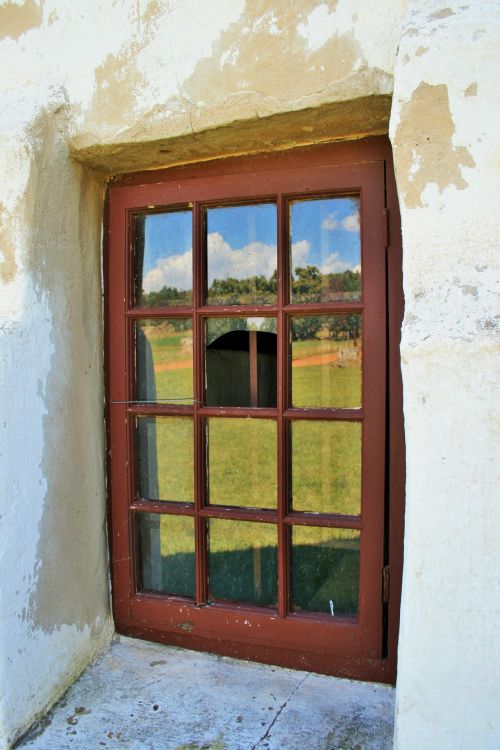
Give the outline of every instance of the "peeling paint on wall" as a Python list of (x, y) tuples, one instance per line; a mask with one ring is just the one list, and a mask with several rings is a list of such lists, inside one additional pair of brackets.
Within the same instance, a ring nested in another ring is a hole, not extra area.
[(469, 85), (464, 92), (466, 97), (475, 96), (477, 95), (477, 89), (478, 91), (477, 83), (474, 82)]
[(11, 229), (8, 225), (8, 215), (4, 205), (0, 201), (0, 277), (4, 283), (8, 283), (12, 281), (16, 275), (17, 267), (15, 256), (15, 249), (11, 237)]
[[(335, 80), (346, 78), (352, 73), (356, 65), (366, 64), (359, 45), (352, 37), (346, 35), (340, 36), (328, 34), (322, 44), (309, 44), (308, 38), (300, 33), (300, 23), (303, 18), (305, 23), (316, 12), (325, 6), (317, 6), (316, 0), (303, 0), (281, 8), (280, 14), (276, 16), (265, 12), (267, 3), (247, 0), (244, 11), (238, 20), (222, 33), (212, 49), (212, 55), (200, 61), (191, 76), (182, 86), (182, 90), (193, 104), (200, 102), (209, 105), (235, 95), (241, 98), (246, 93), (256, 92), (264, 99), (278, 96), (282, 99), (293, 99), (297, 92), (297, 78), (303, 91), (319, 91)], [(324, 63), (325, 59), (331, 61), (327, 69)]]
[(0, 6), (0, 40), (9, 37), (14, 40), (18, 40), (18, 38), (31, 29), (40, 27), (43, 21), (43, 0), (36, 2), (36, 0), (26, 0), (20, 5), (13, 2), (3, 2)]
[(468, 184), (463, 175), (462, 167), (474, 168), (475, 163), (466, 146), (455, 146), (453, 142), (455, 127), (451, 114), (447, 86), (443, 84), (431, 85), (422, 81), (402, 109), (395, 139), (395, 146), (402, 168), (401, 173), (404, 177), (401, 184), (404, 199), (407, 209), (423, 205), (422, 195), (426, 187), (431, 183), (437, 184), (440, 193), (452, 185), (462, 191)]
[(454, 13), (452, 9), (448, 7), (441, 9), (432, 13), (430, 17), (433, 20), (438, 20), (445, 19), (453, 15)]
[(147, 90), (148, 80), (137, 70), (136, 61), (138, 53), (145, 48), (154, 36), (157, 26), (158, 17), (163, 14), (165, 8), (156, 0), (149, 2), (145, 11), (139, 18), (139, 30), (135, 37), (116, 54), (109, 54), (103, 63), (95, 71), (96, 88), (91, 107), (97, 120), (124, 121), (132, 117), (136, 106), (136, 99), (140, 99), (142, 91)]

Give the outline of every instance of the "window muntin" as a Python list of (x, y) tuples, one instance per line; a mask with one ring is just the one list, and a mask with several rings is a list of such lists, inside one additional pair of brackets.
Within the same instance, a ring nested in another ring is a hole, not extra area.
[[(307, 259), (317, 260), (314, 243), (326, 233), (332, 233), (334, 223), (351, 221), (356, 231), (342, 230), (356, 237), (349, 251), (353, 263), (360, 261), (359, 230), (359, 196), (290, 199), (287, 210), (291, 229), (287, 248), (293, 261), (300, 246), (304, 263), (299, 296), (292, 272), (291, 284), (280, 289), (280, 305), (277, 292), (277, 238), (279, 234), (277, 202), (198, 207), (202, 217), (201, 246), (194, 257), (203, 259), (195, 271), (203, 305), (193, 308), (193, 318), (186, 318), (170, 300), (184, 300), (181, 288), (173, 288), (171, 276), (154, 299), (165, 298), (169, 316), (136, 320), (136, 374), (138, 395), (162, 405), (162, 416), (138, 418), (137, 425), (149, 434), (148, 442), (136, 431), (139, 498), (143, 501), (194, 503), (195, 474), (197, 473), (204, 517), (210, 519), (211, 508), (231, 508), (232, 518), (203, 520), (208, 547), (197, 564), (198, 576), (203, 569), (205, 599), (238, 601), (234, 592), (249, 591), (248, 586), (228, 579), (246, 576), (244, 564), (238, 573), (230, 566), (217, 566), (216, 585), (210, 578), (210, 562), (221, 543), (221, 529), (265, 531), (257, 522), (262, 511), (277, 514), (280, 494), (284, 511), (310, 513), (335, 527), (336, 517), (361, 517), (361, 414), (355, 422), (338, 421), (338, 410), (361, 409), (362, 303), (348, 315), (341, 313), (344, 294), (317, 293), (317, 275)], [(200, 454), (204, 468), (200, 476), (194, 461), (195, 432), (191, 451), (186, 448), (186, 419), (169, 413), (178, 404), (189, 404), (192, 369), (184, 355), (193, 345), (195, 367), (203, 372), (202, 389), (194, 399), (198, 413), (205, 407), (213, 410), (211, 417), (195, 416), (202, 439)], [(287, 563), (290, 594), (280, 594), (287, 611), (329, 612), (328, 601), (318, 608), (318, 592), (299, 584), (292, 565), (301, 566), (303, 557), (292, 554), (293, 544), (289, 539), (290, 554)], [(286, 534), (302, 539), (301, 550), (311, 540), (309, 565), (317, 555), (319, 565), (326, 555), (312, 529), (295, 528), (292, 514)], [(151, 217), (165, 217), (162, 235), (156, 218), (155, 241), (159, 247), (168, 245), (169, 221), (179, 223), (179, 214), (155, 211)], [(283, 372), (278, 382), (278, 338), (290, 365), (287, 379)], [(324, 272), (330, 260), (323, 252), (319, 290), (339, 280)], [(260, 597), (241, 593), (241, 602), (259, 607)], [(352, 591), (358, 591), (355, 568), (346, 571)], [(315, 314), (305, 314), (310, 302), (320, 305)], [(348, 616), (356, 619), (359, 606), (351, 604)], [(156, 489), (157, 494), (145, 497), (140, 488)], [(301, 593), (293, 604), (292, 581)], [(308, 410), (309, 420), (299, 420), (299, 410)], [(329, 536), (322, 526), (316, 526), (318, 536)], [(178, 596), (179, 592), (162, 588), (162, 593)], [(148, 228), (148, 216), (142, 213), (141, 219)], [(157, 479), (146, 476), (157, 468)], [(294, 314), (286, 309), (295, 300)], [(225, 409), (236, 410), (228, 419)], [(244, 315), (250, 305), (254, 313)], [(288, 411), (288, 419), (278, 417)]]

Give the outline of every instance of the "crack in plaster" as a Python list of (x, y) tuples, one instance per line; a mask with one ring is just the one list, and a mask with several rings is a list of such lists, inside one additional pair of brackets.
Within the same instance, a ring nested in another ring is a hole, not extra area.
[(308, 677), (309, 677), (310, 673), (308, 672), (298, 683), (293, 689), (283, 703), (279, 708), (276, 713), (266, 730), (266, 731), (260, 738), (253, 746), (250, 750), (256, 750), (261, 743), (268, 737), (272, 729), (282, 712), (288, 704), (298, 690), (303, 684)]

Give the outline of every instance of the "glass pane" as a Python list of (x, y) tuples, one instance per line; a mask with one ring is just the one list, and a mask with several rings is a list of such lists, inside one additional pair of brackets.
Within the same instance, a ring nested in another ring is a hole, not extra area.
[(207, 450), (209, 503), (242, 507), (276, 508), (277, 498), (277, 426), (275, 420), (212, 418), (207, 420)]
[(359, 515), (361, 511), (361, 439), (362, 429), (360, 423), (348, 422), (303, 420), (293, 422), (291, 427), (292, 445), (292, 506), (294, 510), (324, 513), (335, 513), (349, 515)]
[(207, 265), (207, 304), (271, 304), (277, 302), (277, 213), (275, 204), (256, 204), (254, 205), (211, 208), (205, 211)]
[(192, 212), (188, 210), (140, 215), (135, 218), (135, 286), (136, 304), (142, 306), (180, 306), (192, 304)]
[(177, 417), (138, 417), (136, 421), (135, 440), (137, 480), (137, 492), (140, 498), (151, 500), (194, 502), (194, 491), (193, 426), (191, 418)]
[(139, 567), (139, 589), (186, 597), (195, 598), (195, 567), (194, 522), (193, 517), (154, 514), (150, 513), (139, 513), (135, 515), (136, 521)]
[(275, 607), (277, 603), (277, 530), (274, 525), (268, 524), (217, 519), (209, 519), (209, 569), (210, 595), (213, 599), (234, 601), (261, 606)]
[(292, 318), (290, 328), (292, 356), (292, 407), (332, 407), (357, 408), (361, 406), (361, 314), (351, 314), (349, 315), (330, 315), (302, 316)]
[(360, 536), (359, 531), (316, 527), (294, 526), (292, 532), (291, 578), (292, 592), (292, 610), (327, 613), (333, 616), (346, 615), (355, 616), (358, 612), (359, 586), (359, 558)]
[(295, 303), (346, 300), (358, 300), (361, 296), (361, 255), (359, 199), (355, 197), (339, 197), (334, 198), (294, 201), (290, 204), (291, 292), (291, 301)]
[(136, 321), (136, 382), (137, 400), (142, 401), (167, 401), (173, 403), (190, 403), (193, 399), (193, 340), (191, 319), (156, 319)]
[(206, 386), (205, 403), (210, 406), (245, 406), (276, 407), (277, 391), (277, 350), (276, 319), (269, 317), (255, 317), (251, 318), (211, 318), (206, 320)]

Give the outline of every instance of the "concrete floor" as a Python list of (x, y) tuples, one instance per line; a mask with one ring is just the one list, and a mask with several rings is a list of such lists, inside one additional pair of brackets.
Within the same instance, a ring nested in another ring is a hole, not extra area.
[(394, 690), (387, 686), (356, 682), (235, 660), (117, 636), (109, 648), (87, 669), (50, 714), (17, 744), (16, 748), (32, 748), (38, 750), (98, 750), (102, 748), (133, 750), (385, 750), (392, 747)]

